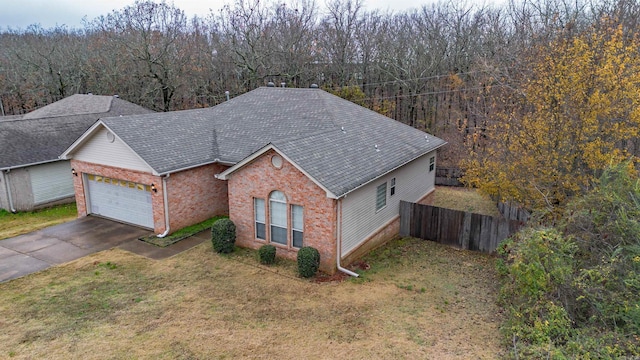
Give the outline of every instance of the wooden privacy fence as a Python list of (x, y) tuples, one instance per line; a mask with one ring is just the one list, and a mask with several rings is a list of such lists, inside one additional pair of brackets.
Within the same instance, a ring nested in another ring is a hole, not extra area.
[(527, 210), (521, 205), (515, 202), (506, 201), (504, 202), (498, 202), (497, 205), (499, 212), (507, 219), (512, 220), (516, 220), (524, 222), (528, 221), (531, 215), (529, 211)]
[(445, 244), (456, 246), (460, 248), (490, 253), (495, 251), (500, 242), (518, 230), (524, 223), (519, 221), (455, 210), (401, 201), (400, 206), (400, 235), (430, 240)]
[(436, 166), (435, 183), (436, 185), (445, 186), (450, 186), (459, 187), (464, 185), (458, 180), (464, 175), (462, 170), (458, 168), (453, 168)]

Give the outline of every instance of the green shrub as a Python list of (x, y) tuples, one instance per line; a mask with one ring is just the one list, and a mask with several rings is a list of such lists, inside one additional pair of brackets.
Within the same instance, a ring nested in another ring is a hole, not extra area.
[(233, 252), (235, 242), (236, 238), (236, 229), (235, 225), (232, 221), (227, 218), (223, 218), (215, 222), (212, 226), (211, 230), (212, 238), (211, 237), (213, 248), (217, 253), (229, 253)]
[(561, 221), (531, 226), (522, 230), (498, 248), (500, 259), (496, 266), (502, 278), (500, 299), (507, 315), (502, 327), (507, 341), (512, 349), (511, 355), (519, 359), (562, 358), (603, 359), (640, 357), (640, 339), (636, 334), (640, 333), (640, 181), (634, 168), (622, 165), (605, 171), (598, 184), (589, 193), (571, 200)]
[(275, 262), (276, 252), (276, 247), (272, 245), (268, 244), (260, 247), (258, 251), (260, 262), (262, 264), (269, 265), (274, 263)]
[(303, 247), (298, 251), (297, 258), (298, 272), (302, 277), (307, 278), (314, 276), (318, 269), (320, 264), (320, 255), (317, 249), (310, 247)]

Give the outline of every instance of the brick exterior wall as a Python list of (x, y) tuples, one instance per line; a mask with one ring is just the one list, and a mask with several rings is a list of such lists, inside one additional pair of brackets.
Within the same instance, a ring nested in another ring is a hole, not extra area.
[[(172, 174), (167, 180), (169, 208), (171, 231), (205, 220), (211, 216), (228, 214), (226, 182), (215, 179), (214, 175), (227, 168), (218, 164), (212, 164)], [(157, 193), (152, 193), (152, 204), (155, 234), (165, 232), (165, 221), (162, 177), (138, 171), (95, 164), (71, 159), (71, 166), (79, 174), (73, 178), (79, 218), (88, 215), (82, 174), (94, 174), (112, 178), (130, 181), (149, 185), (153, 183), (157, 189)]]
[[(385, 244), (390, 241), (399, 237), (400, 222), (400, 218), (398, 215), (366, 238), (361, 245), (357, 247), (343, 257), (341, 264), (343, 267), (348, 265), (369, 253), (373, 250)], [(435, 188), (434, 188), (417, 201), (417, 203), (429, 205), (433, 204), (435, 197)]]
[(277, 154), (273, 151), (268, 151), (250, 163), (233, 173), (228, 181), (229, 205), (229, 216), (236, 226), (237, 238), (236, 243), (240, 246), (256, 249), (269, 242), (255, 238), (254, 211), (254, 198), (260, 198), (265, 200), (266, 208), (266, 238), (270, 239), (269, 232), (269, 194), (275, 190), (283, 192), (287, 198), (288, 246), (272, 243), (277, 249), (277, 255), (283, 257), (295, 260), (297, 255), (297, 249), (291, 246), (291, 205), (300, 205), (304, 207), (304, 246), (312, 246), (319, 251), (321, 259), (320, 271), (332, 274), (336, 271), (336, 201), (327, 197), (325, 192), (291, 164), (284, 159), (282, 167), (278, 169), (271, 164), (271, 157)]
[(211, 164), (173, 174), (167, 180), (168, 196), (171, 232), (202, 221), (217, 215), (229, 215), (227, 184), (226, 181), (216, 179), (214, 175), (222, 172), (229, 167), (218, 164)]
[(373, 250), (383, 245), (399, 236), (400, 222), (399, 215), (389, 222), (383, 227), (368, 237), (364, 242), (349, 253), (342, 259), (341, 264), (344, 267), (350, 264), (356, 260), (366, 255)]

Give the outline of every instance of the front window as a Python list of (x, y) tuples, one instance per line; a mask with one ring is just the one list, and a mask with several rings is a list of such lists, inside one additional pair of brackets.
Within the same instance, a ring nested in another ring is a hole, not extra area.
[(303, 246), (303, 223), (304, 225), (303, 216), (303, 207), (298, 205), (291, 205), (292, 229), (292, 239), (293, 247), (300, 248)]
[(287, 209), (286, 198), (282, 192), (278, 191), (274, 191), (269, 195), (270, 203), (271, 241), (277, 243), (287, 245)]
[(265, 214), (265, 203), (264, 199), (254, 198), (255, 227), (256, 238), (266, 240), (266, 235)]

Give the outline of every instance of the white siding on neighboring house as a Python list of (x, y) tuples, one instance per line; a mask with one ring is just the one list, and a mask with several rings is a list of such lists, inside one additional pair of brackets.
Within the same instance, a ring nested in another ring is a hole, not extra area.
[(28, 168), (34, 205), (42, 204), (53, 201), (74, 196), (74, 190), (71, 169), (69, 161), (58, 161), (56, 162), (33, 166)]
[(10, 210), (9, 207), (7, 195), (6, 181), (4, 172), (3, 171), (1, 175), (0, 173), (0, 209)]
[[(415, 202), (431, 191), (434, 187), (435, 177), (435, 170), (429, 171), (429, 158), (437, 156), (435, 151), (419, 158), (392, 172), (348, 194), (342, 201), (342, 237), (341, 256), (345, 256), (360, 245), (366, 239), (399, 214), (399, 204), (400, 200)], [(379, 185), (386, 183), (386, 206), (376, 211), (377, 190)], [(391, 197), (391, 181), (395, 177), (395, 194)]]
[(108, 136), (109, 132), (106, 128), (101, 128), (73, 155), (74, 159), (87, 162), (104, 165), (141, 171), (146, 172), (152, 172), (152, 169), (143, 161), (119, 139)]

